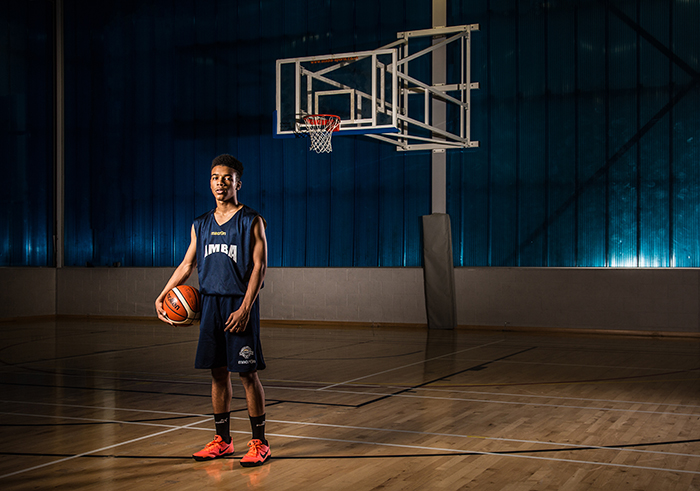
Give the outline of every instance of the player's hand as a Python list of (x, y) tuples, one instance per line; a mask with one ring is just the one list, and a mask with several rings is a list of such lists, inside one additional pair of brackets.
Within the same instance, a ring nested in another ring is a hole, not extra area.
[(175, 326), (174, 325), (171, 320), (168, 319), (165, 312), (163, 308), (163, 300), (159, 298), (155, 300), (155, 307), (158, 318), (164, 322), (168, 323), (172, 326)]
[(240, 333), (244, 332), (247, 327), (250, 315), (250, 311), (242, 307), (232, 313), (231, 313), (226, 322), (224, 329), (225, 331), (235, 333)]

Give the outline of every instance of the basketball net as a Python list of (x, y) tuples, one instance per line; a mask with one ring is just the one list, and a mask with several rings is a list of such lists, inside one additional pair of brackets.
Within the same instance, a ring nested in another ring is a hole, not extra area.
[(309, 135), (311, 143), (310, 149), (318, 153), (329, 153), (332, 151), (331, 138), (333, 132), (338, 130), (340, 123), (340, 118), (334, 115), (319, 114), (315, 115), (309, 115), (304, 117), (304, 121), (306, 125), (306, 131)]

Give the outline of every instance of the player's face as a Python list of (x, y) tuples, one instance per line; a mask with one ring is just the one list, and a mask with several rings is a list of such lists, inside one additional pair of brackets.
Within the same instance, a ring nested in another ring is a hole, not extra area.
[(215, 166), (211, 172), (210, 186), (213, 194), (217, 201), (228, 201), (236, 197), (236, 193), (240, 187), (241, 183), (238, 179), (237, 173), (232, 168), (225, 166)]

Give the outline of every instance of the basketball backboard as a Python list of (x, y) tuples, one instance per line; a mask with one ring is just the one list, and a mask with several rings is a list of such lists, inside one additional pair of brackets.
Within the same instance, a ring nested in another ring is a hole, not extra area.
[(277, 61), (277, 105), (276, 132), (278, 136), (292, 136), (299, 131), (303, 116), (311, 114), (333, 114), (341, 117), (341, 125), (336, 135), (361, 134), (383, 132), (398, 132), (397, 115), (390, 109), (396, 107), (397, 93), (397, 51), (392, 49), (290, 59)]
[[(339, 116), (341, 121), (336, 135), (363, 135), (396, 145), (397, 150), (410, 150), (464, 148), (479, 146), (470, 137), (470, 91), (480, 86), (470, 80), (470, 32), (479, 29), (478, 24), (397, 33), (397, 41), (376, 50), (276, 60), (276, 108), (274, 120), (274, 137), (294, 137), (305, 131), (303, 117), (312, 114), (333, 114)], [(448, 74), (454, 80), (436, 80), (430, 68), (439, 55), (449, 67)], [(449, 120), (435, 121), (433, 107), (439, 104), (446, 106), (443, 112)]]

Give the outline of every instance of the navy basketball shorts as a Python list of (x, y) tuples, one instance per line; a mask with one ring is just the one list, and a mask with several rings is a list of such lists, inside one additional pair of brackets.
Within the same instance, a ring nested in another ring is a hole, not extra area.
[(241, 333), (224, 332), (225, 323), (230, 314), (239, 308), (244, 297), (221, 296), (215, 295), (201, 295), (202, 305), (199, 339), (195, 359), (195, 368), (202, 369), (220, 368), (226, 366), (230, 372), (250, 372), (264, 369), (265, 365), (260, 340), (260, 325), (259, 308), (257, 299), (252, 308), (247, 328)]

